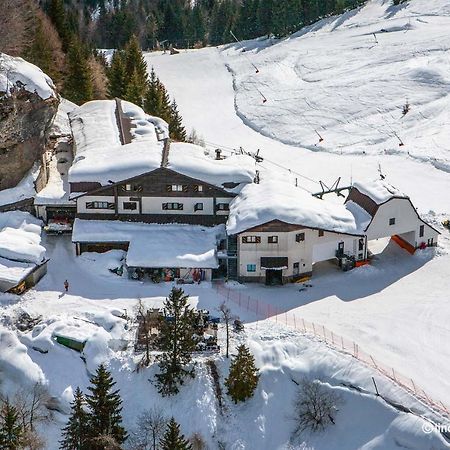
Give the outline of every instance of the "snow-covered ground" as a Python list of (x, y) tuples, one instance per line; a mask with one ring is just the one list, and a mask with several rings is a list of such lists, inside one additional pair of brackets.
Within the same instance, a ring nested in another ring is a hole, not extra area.
[[(135, 372), (135, 364), (140, 358), (132, 354), (134, 330), (131, 320), (139, 297), (147, 306), (160, 306), (172, 285), (168, 283), (157, 284), (136, 282), (110, 273), (107, 269), (117, 267), (124, 252), (114, 251), (103, 254), (86, 254), (76, 258), (69, 236), (48, 236), (44, 242), (50, 259), (48, 273), (35, 288), (19, 299), (11, 296), (0, 297), (2, 324), (0, 328), (0, 371), (3, 375), (0, 389), (11, 393), (19, 385), (24, 388), (38, 381), (46, 383), (61, 412), (55, 412), (53, 423), (44, 425), (48, 450), (58, 449), (59, 430), (67, 419), (66, 413), (76, 385), (85, 390), (89, 383), (89, 376), (100, 362), (108, 362), (124, 401), (124, 417), (127, 428), (132, 429), (136, 418), (142, 411), (160, 405), (166, 414), (176, 416), (186, 436), (199, 431), (214, 450), (221, 441), (230, 449), (270, 450), (287, 448), (294, 425), (292, 418), (292, 404), (297, 382), (304, 377), (319, 378), (327, 387), (339, 393), (343, 401), (333, 431), (305, 438), (306, 444), (298, 442), (291, 448), (325, 450), (377, 449), (392, 450), (402, 447), (419, 450), (449, 448), (437, 432), (425, 433), (429, 424), (415, 415), (400, 413), (375, 396), (371, 377), (375, 376), (381, 394), (432, 417), (423, 407), (402, 390), (350, 356), (340, 354), (321, 343), (302, 336), (293, 330), (269, 321), (256, 322), (250, 313), (231, 307), (247, 324), (244, 333), (232, 337), (232, 353), (238, 343), (247, 342), (261, 371), (261, 379), (254, 397), (245, 404), (236, 406), (226, 397), (222, 414), (215, 398), (211, 379), (205, 365), (205, 357), (197, 357), (197, 378), (184, 386), (178, 396), (163, 400), (149, 380), (153, 379), (156, 367)], [(221, 299), (209, 283), (184, 286), (194, 306), (210, 310), (214, 315)], [(42, 316), (41, 321), (32, 331), (20, 332), (12, 327), (16, 319), (24, 310), (33, 317)], [(55, 343), (54, 335), (67, 336), (86, 341), (83, 361), (78, 353)], [(222, 381), (227, 374), (229, 361), (218, 355), (216, 361)], [(346, 388), (342, 383), (363, 387), (362, 393)], [(69, 293), (62, 293), (62, 282), (69, 279)], [(219, 333), (220, 345), (224, 345), (224, 331)]]

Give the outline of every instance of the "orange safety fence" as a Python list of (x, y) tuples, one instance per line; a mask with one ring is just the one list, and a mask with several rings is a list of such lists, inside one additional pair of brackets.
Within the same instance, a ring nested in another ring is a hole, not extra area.
[(247, 311), (255, 314), (257, 319), (261, 320), (270, 319), (282, 325), (289, 326), (302, 333), (312, 335), (338, 351), (352, 356), (378, 372), (392, 381), (404, 389), (416, 399), (444, 418), (450, 419), (450, 409), (441, 401), (437, 401), (433, 399), (411, 378), (401, 374), (400, 372), (393, 368), (384, 364), (362, 349), (360, 345), (331, 331), (324, 326), (301, 318), (298, 314), (288, 311), (283, 312), (272, 305), (258, 299), (253, 298), (238, 290), (234, 290), (229, 288), (222, 283), (215, 283), (215, 288), (218, 294)]

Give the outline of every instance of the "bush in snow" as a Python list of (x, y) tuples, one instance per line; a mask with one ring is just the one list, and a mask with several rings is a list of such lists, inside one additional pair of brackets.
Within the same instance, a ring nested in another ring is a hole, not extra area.
[(258, 370), (255, 365), (255, 361), (253, 356), (245, 345), (238, 346), (238, 354), (233, 359), (230, 366), (230, 372), (228, 377), (225, 381), (225, 384), (228, 389), (227, 393), (229, 394), (235, 403), (245, 400), (253, 396), (259, 380)]
[(155, 407), (155, 408), (143, 412), (137, 419), (136, 428), (131, 435), (128, 442), (128, 448), (135, 450), (157, 450), (159, 441), (160, 441), (168, 425), (169, 419), (166, 417), (161, 409)]
[(157, 384), (159, 392), (164, 396), (177, 394), (179, 391), (179, 385), (183, 384), (184, 380), (187, 376), (195, 378), (194, 366), (189, 366), (192, 359), (192, 352), (195, 350), (198, 338), (195, 335), (195, 313), (188, 305), (189, 298), (182, 289), (174, 287), (164, 304), (164, 313), (161, 318), (160, 331), (157, 343), (158, 348), (163, 351), (157, 358), (159, 367), (161, 371), (156, 377)]
[(341, 397), (325, 386), (318, 380), (312, 380), (304, 379), (300, 382), (294, 403), (294, 414), (293, 419), (295, 423), (295, 428), (293, 434), (294, 439), (298, 438), (301, 434), (307, 431), (316, 432), (322, 431), (330, 425), (335, 423), (335, 415), (341, 402)]
[(160, 442), (160, 446), (161, 450), (192, 450), (191, 444), (186, 440), (184, 436), (180, 431), (180, 427), (173, 417), (172, 417), (167, 426), (166, 432)]
[(191, 442), (192, 450), (206, 450), (207, 446), (203, 437), (200, 433), (196, 432), (189, 437), (189, 439), (190, 444)]

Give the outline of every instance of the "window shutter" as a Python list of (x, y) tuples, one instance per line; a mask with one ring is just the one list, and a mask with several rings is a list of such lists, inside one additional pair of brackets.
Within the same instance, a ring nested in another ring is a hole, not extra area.
[(113, 203), (108, 203), (108, 209), (115, 209), (115, 204)]
[(162, 209), (165, 210), (169, 209), (168, 208), (168, 203), (163, 203), (162, 205)]
[(89, 209), (93, 209), (93, 202), (87, 202), (86, 204), (86, 208)]
[(172, 185), (166, 185), (166, 191), (168, 192), (172, 192)]
[(182, 191), (185, 192), (189, 191), (188, 190), (188, 186), (187, 185), (183, 185), (182, 187)]

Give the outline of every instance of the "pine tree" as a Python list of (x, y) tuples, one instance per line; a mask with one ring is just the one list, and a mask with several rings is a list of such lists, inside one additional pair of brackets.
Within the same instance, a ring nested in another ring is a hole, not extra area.
[(144, 98), (145, 91), (142, 90), (142, 86), (140, 82), (139, 77), (137, 74), (136, 69), (132, 74), (126, 87), (125, 92), (123, 96), (123, 99), (142, 107)]
[(142, 99), (144, 97), (148, 81), (147, 66), (137, 37), (133, 35), (125, 47), (124, 53), (125, 57), (125, 73), (127, 77), (135, 77), (134, 81), (136, 90), (140, 90)]
[(92, 395), (86, 395), (86, 402), (90, 409), (88, 424), (89, 430), (89, 434), (90, 450), (103, 450), (101, 446), (94, 443), (96, 439), (106, 436), (113, 438), (117, 444), (122, 444), (127, 438), (127, 434), (125, 430), (122, 426), (122, 418), (121, 414), (122, 408), (122, 401), (119, 394), (119, 390), (113, 390), (115, 384), (110, 373), (106, 369), (102, 363), (98, 368), (95, 375), (91, 380), (92, 386), (88, 388)]
[(172, 116), (172, 110), (169, 96), (165, 87), (156, 75), (154, 69), (152, 68), (149, 81), (148, 86), (144, 100), (144, 109), (147, 113), (161, 118), (168, 123), (170, 123)]
[(0, 410), (0, 448), (7, 450), (17, 450), (22, 447), (24, 436), (24, 430), (19, 419), (19, 415), (17, 410), (7, 399)]
[(123, 51), (118, 50), (114, 52), (111, 60), (111, 64), (107, 72), (108, 78), (108, 96), (111, 98), (123, 98), (126, 90), (127, 81), (125, 67), (124, 55)]
[(191, 450), (192, 448), (191, 444), (185, 439), (184, 435), (180, 433), (180, 427), (173, 417), (172, 417), (168, 424), (166, 432), (160, 442), (160, 450)]
[(85, 401), (84, 397), (80, 389), (77, 388), (74, 395), (74, 400), (71, 404), (71, 414), (66, 426), (63, 428), (62, 433), (63, 439), (60, 443), (60, 449), (67, 450), (89, 450), (89, 446), (87, 441), (89, 433), (88, 425), (89, 415), (84, 409)]
[(74, 40), (71, 44), (67, 56), (67, 65), (68, 73), (64, 85), (64, 96), (73, 102), (79, 104), (92, 100), (93, 94), (92, 74), (89, 64), (87, 52), (78, 40)]
[(67, 51), (69, 47), (71, 38), (71, 34), (69, 30), (68, 23), (64, 6), (63, 0), (50, 0), (47, 11), (49, 16), (57, 31), (61, 39), (63, 46), (64, 51)]
[(171, 116), (169, 124), (169, 129), (170, 137), (176, 141), (185, 142), (186, 140), (186, 131), (182, 123), (182, 118), (179, 113), (177, 104), (174, 99), (171, 105)]
[(244, 401), (252, 396), (257, 386), (259, 378), (258, 370), (255, 365), (254, 357), (253, 356), (245, 345), (238, 346), (238, 353), (231, 363), (229, 377), (225, 380), (225, 384), (228, 389), (227, 393), (230, 395), (234, 402)]
[(185, 295), (182, 289), (174, 287), (164, 304), (164, 315), (161, 319), (160, 332), (157, 344), (162, 353), (157, 357), (158, 363), (161, 373), (155, 375), (159, 392), (165, 396), (179, 393), (179, 385), (183, 383), (185, 377), (189, 376), (193, 378), (195, 374), (193, 366), (189, 367), (192, 359), (191, 353), (195, 350), (197, 342), (194, 329), (195, 316), (194, 311), (189, 307), (188, 303), (189, 297)]
[(260, 0), (258, 8), (257, 16), (260, 30), (262, 34), (269, 36), (272, 32), (272, 13), (274, 5), (273, 6), (274, 0)]

